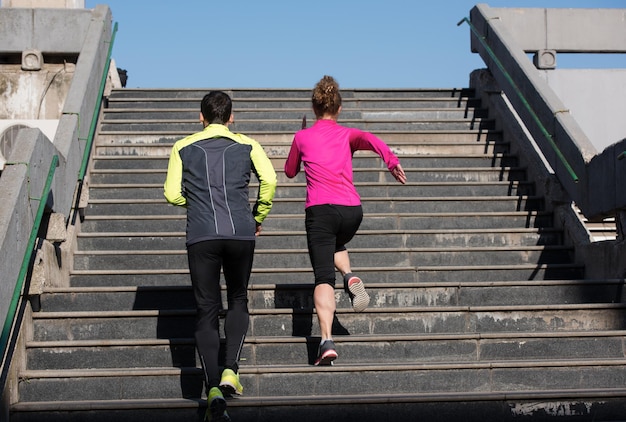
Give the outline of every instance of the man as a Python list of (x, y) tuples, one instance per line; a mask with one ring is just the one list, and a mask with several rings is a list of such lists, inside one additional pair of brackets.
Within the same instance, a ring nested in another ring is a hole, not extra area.
[[(168, 202), (187, 209), (186, 242), (190, 274), (197, 310), (195, 337), (206, 384), (208, 405), (206, 417), (209, 421), (229, 421), (223, 394), (242, 394), (243, 388), (239, 381), (238, 362), (249, 323), (247, 300), (247, 289), (252, 267), (256, 236), (260, 234), (263, 221), (270, 211), (277, 183), (276, 173), (271, 162), (258, 142), (244, 135), (231, 132), (228, 126), (234, 122), (231, 99), (225, 92), (213, 91), (202, 98), (200, 118), (205, 130), (176, 141), (171, 152), (164, 189), (164, 194)], [(224, 325), (226, 341), (224, 369), (220, 375), (218, 360), (220, 343), (218, 314), (222, 307), (220, 273), (222, 268), (227, 289), (228, 310)], [(248, 190), (251, 172), (255, 173), (260, 182), (255, 205), (250, 209)]]

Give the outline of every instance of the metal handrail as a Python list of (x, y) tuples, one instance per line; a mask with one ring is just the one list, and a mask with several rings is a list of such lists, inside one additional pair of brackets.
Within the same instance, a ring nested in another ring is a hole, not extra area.
[[(1, 337), (0, 338), (0, 350), (3, 364), (6, 357), (8, 343), (13, 323), (22, 291), (26, 275), (29, 268), (43, 214), (55, 172), (59, 162), (59, 155), (53, 155), (46, 182), (41, 195), (37, 212), (26, 249), (10, 305), (5, 319)], [(35, 200), (37, 198), (28, 198)]]
[(472, 32), (483, 46), (489, 55), (494, 61), (496, 65), (501, 71), (514, 90), (517, 95), (548, 142), (549, 142), (557, 156), (563, 164), (575, 183), (579, 182), (579, 179), (572, 167), (568, 162), (554, 141), (552, 134), (549, 133), (516, 84), (513, 79), (507, 71), (491, 48), (485, 41), (486, 37), (479, 33), (467, 16), (457, 23), (458, 27), (464, 22), (468, 24)]

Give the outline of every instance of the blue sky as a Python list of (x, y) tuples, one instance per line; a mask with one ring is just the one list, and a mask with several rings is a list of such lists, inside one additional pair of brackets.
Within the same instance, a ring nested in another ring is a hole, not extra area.
[[(325, 74), (333, 75), (344, 88), (442, 88), (467, 87), (471, 70), (485, 66), (479, 56), (470, 52), (468, 25), (456, 26), (477, 2), (465, 0), (437, 0), (425, 2), (414, 0), (345, 0), (306, 2), (291, 0), (181, 0), (174, 2), (123, 0), (85, 0), (85, 6), (92, 9), (97, 4), (108, 4), (118, 25), (112, 56), (118, 67), (128, 70), (128, 88), (310, 88)], [(494, 0), (486, 3), (493, 7), (625, 8), (624, 0)], [(626, 55), (604, 57), (600, 59), (578, 56), (570, 58), (559, 55), (556, 61), (560, 67), (626, 67)]]

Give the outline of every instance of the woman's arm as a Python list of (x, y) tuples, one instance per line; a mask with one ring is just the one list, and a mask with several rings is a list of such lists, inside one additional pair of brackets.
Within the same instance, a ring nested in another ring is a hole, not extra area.
[(362, 131), (358, 129), (353, 129), (351, 134), (350, 143), (352, 151), (363, 150), (368, 150), (377, 153), (386, 164), (388, 169), (397, 181), (405, 185), (407, 179), (404, 171), (397, 156), (393, 153), (386, 143), (376, 136), (369, 132)]
[(296, 176), (300, 171), (301, 161), (300, 152), (294, 138), (286, 161), (284, 167), (285, 174), (288, 178), (292, 178)]

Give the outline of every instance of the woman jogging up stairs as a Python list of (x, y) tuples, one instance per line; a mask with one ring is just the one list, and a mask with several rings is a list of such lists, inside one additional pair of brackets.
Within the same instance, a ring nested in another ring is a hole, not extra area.
[[(291, 181), (281, 172), (294, 132), (313, 121), (309, 90), (231, 90), (236, 120), (231, 129), (257, 139), (273, 161), (279, 177), (274, 206), (258, 239), (249, 295), (251, 320), (239, 370), (245, 394), (227, 402), (232, 421), (378, 421), (382, 419), (437, 421), (505, 421), (527, 416), (539, 421), (559, 414), (585, 420), (605, 420), (622, 413), (626, 368), (621, 280), (587, 280), (564, 231), (558, 228), (546, 198), (537, 196), (519, 157), (510, 155), (511, 146), (469, 90), (343, 90), (342, 125), (359, 127), (380, 136), (400, 158), (409, 181), (399, 186), (375, 154), (358, 152), (354, 157), (355, 179), (366, 217), (350, 247), (352, 266), (365, 281), (372, 301), (364, 313), (353, 313), (348, 296), (337, 286), (337, 311), (333, 334), (341, 360), (331, 367), (313, 367), (319, 340), (312, 301), (312, 276), (303, 224), (304, 174)], [(184, 211), (166, 204), (162, 194), (168, 156), (174, 141), (198, 129), (197, 106), (205, 90), (136, 90), (114, 90), (101, 117), (89, 175), (89, 200), (79, 232), (69, 286), (43, 292), (40, 311), (33, 313), (23, 368), (10, 421), (181, 421), (200, 420), (204, 414), (205, 398), (193, 337), (194, 307), (184, 246)]]

